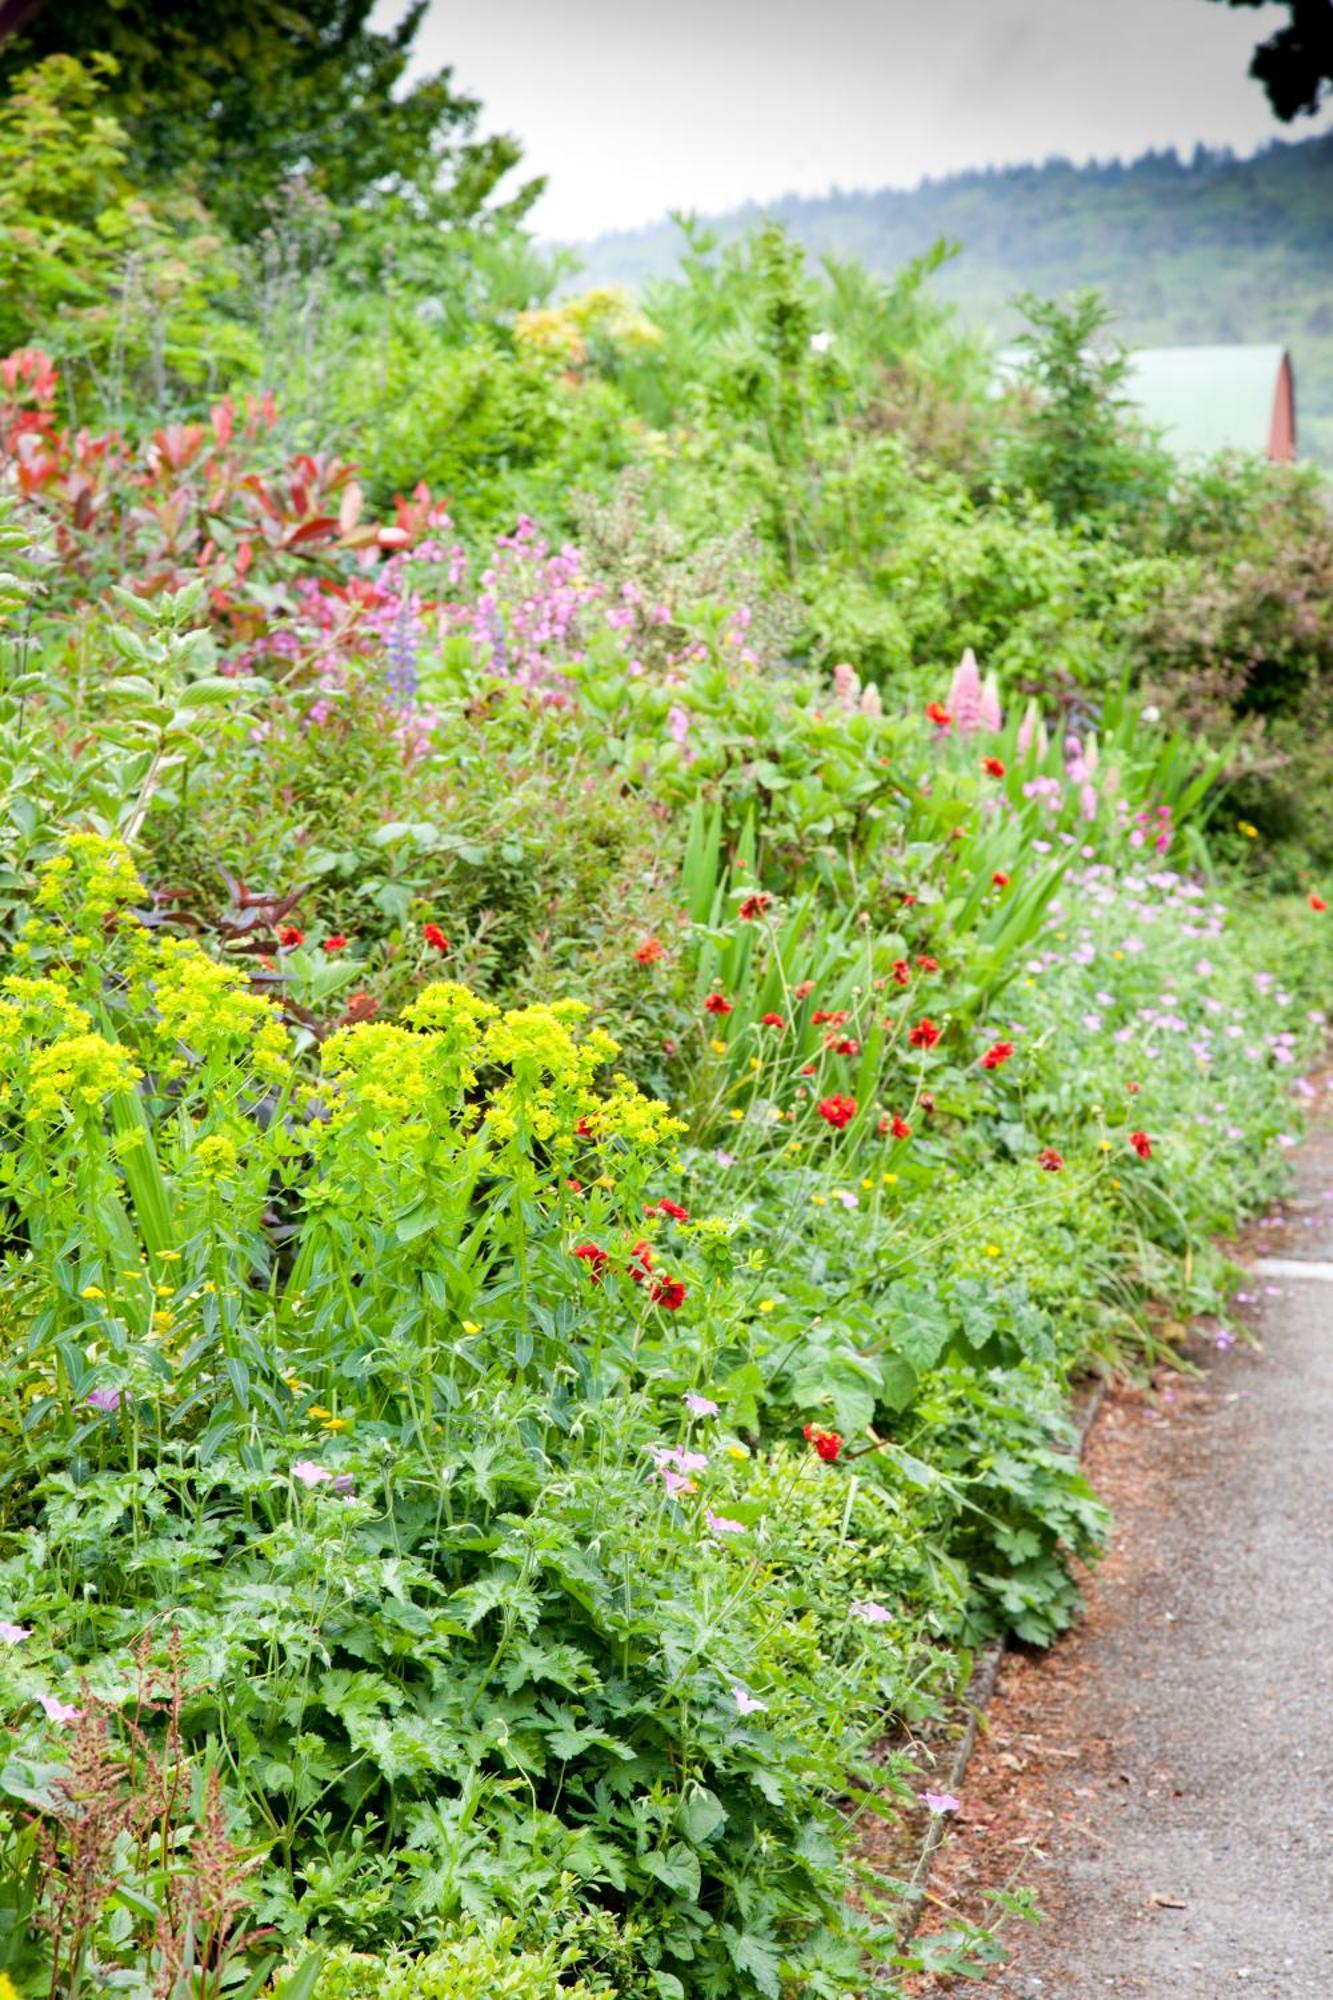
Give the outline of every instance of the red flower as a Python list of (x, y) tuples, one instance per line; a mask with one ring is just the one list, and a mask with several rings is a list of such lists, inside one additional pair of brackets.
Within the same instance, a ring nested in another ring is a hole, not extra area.
[(988, 1071), (994, 1071), (1011, 1059), (1015, 1052), (1014, 1045), (1006, 1041), (997, 1041), (981, 1057), (981, 1066)]
[(1312, 910), (1318, 913), (1326, 912), (1328, 908), (1328, 902), (1319, 895), (1312, 893), (1309, 897), (1309, 905)]
[(768, 893), (760, 891), (751, 894), (744, 899), (739, 908), (739, 915), (742, 920), (755, 921), (762, 917), (773, 899)]
[(1146, 1161), (1152, 1156), (1152, 1143), (1148, 1136), (1142, 1131), (1134, 1131), (1129, 1136), (1129, 1143), (1140, 1158)]
[(337, 953), (345, 949), (349, 943), (349, 939), (345, 934), (337, 933), (326, 938), (324, 942), (324, 949), (326, 953)]
[(347, 1026), (365, 1022), (373, 1018), (379, 1011), (380, 1003), (369, 991), (361, 990), (352, 993), (349, 997), (347, 1009), (342, 1018), (341, 1025)]
[(992, 876), (992, 886), (1002, 889), (1009, 885), (1010, 877), (1006, 872), (996, 870)]
[(801, 1067), (800, 1075), (813, 1075), (816, 1070), (816, 1064), (808, 1064)]
[(813, 1447), (820, 1459), (826, 1462), (835, 1462), (840, 1455), (844, 1442), (842, 1435), (835, 1431), (822, 1429), (808, 1422), (803, 1428), (802, 1435)]
[(912, 1130), (910, 1123), (897, 1114), (893, 1114), (889, 1124), (889, 1129), (894, 1139), (902, 1141), (910, 1138)]
[(1047, 1147), (1041, 1151), (1038, 1157), (1039, 1167), (1044, 1171), (1050, 1173), (1060, 1172), (1063, 1168), (1064, 1162), (1060, 1153), (1054, 1147)]
[(999, 780), (1005, 776), (1005, 766), (1001, 760), (992, 756), (987, 756), (982, 761), (982, 767), (986, 774)]
[(1137, 1081), (1128, 1081), (1125, 1087), (1128, 1094), (1135, 1095), (1139, 1094), (1141, 1087)]
[(641, 1283), (649, 1276), (653, 1262), (652, 1246), (644, 1239), (634, 1245), (628, 1270), (633, 1283)]
[(652, 1301), (667, 1311), (677, 1311), (683, 1304), (687, 1295), (687, 1288), (681, 1280), (659, 1276), (653, 1283), (651, 1294)]
[(300, 929), (290, 924), (279, 927), (277, 934), (279, 943), (283, 948), (293, 948), (298, 947), (303, 943), (304, 935)]
[(933, 1093), (924, 1089), (919, 1095), (918, 1102), (923, 1113), (927, 1115), (933, 1114), (936, 1108), (936, 1103)]
[(943, 730), (950, 728), (952, 721), (951, 714), (938, 701), (933, 701), (925, 708), (925, 714), (928, 720), (937, 728)]
[(608, 1253), (603, 1249), (591, 1243), (586, 1243), (576, 1247), (572, 1253), (575, 1258), (581, 1260), (586, 1264), (590, 1280), (594, 1283), (599, 1282), (602, 1273), (609, 1261)]
[(597, 1134), (590, 1120), (586, 1116), (579, 1118), (574, 1127), (575, 1135), (587, 1139), (595, 1139)]
[(926, 1050), (932, 1049), (941, 1039), (942, 1030), (928, 1017), (923, 1017), (909, 1032), (908, 1040), (911, 1047)]
[(858, 1040), (850, 1037), (833, 1035), (825, 1038), (825, 1047), (830, 1049), (833, 1053), (843, 1056), (854, 1056), (860, 1052), (861, 1045)]
[(433, 922), (427, 922), (422, 927), (422, 934), (424, 942), (432, 947), (442, 955), (450, 950), (450, 943), (441, 926)]
[(649, 1205), (645, 1210), (646, 1215), (656, 1212), (663, 1214), (681, 1223), (686, 1223), (689, 1219), (688, 1211), (682, 1206), (666, 1198), (662, 1198), (657, 1203)]
[(771, 1028), (784, 1029), (786, 1025), (785, 1018), (778, 1012), (767, 1012), (760, 1017), (760, 1024)]
[(584, 1191), (582, 1182), (575, 1178), (568, 1178), (565, 1183), (566, 1189), (575, 1194), (580, 1194)]
[(900, 893), (900, 900), (904, 906), (914, 906), (917, 902), (917, 897), (913, 894), (904, 891)]
[(634, 955), (638, 962), (645, 965), (656, 963), (663, 957), (664, 948), (657, 936), (649, 936), (636, 949)]
[(910, 983), (911, 970), (907, 960), (899, 959), (893, 962), (891, 969), (892, 977), (897, 984), (904, 987)]
[(919, 970), (924, 973), (931, 974), (937, 973), (940, 969), (939, 962), (932, 956), (923, 954), (917, 957), (916, 963)]
[(822, 1010), (815, 1010), (812, 1016), (812, 1025), (822, 1025), (826, 1024), (836, 1026), (843, 1024), (849, 1018), (849, 1010), (843, 1009), (830, 1011)]
[(722, 1016), (730, 1014), (733, 1010), (732, 1004), (720, 993), (715, 992), (708, 995), (704, 1002), (704, 1010), (711, 1015)]
[(814, 980), (806, 980), (798, 984), (793, 990), (793, 995), (797, 1000), (802, 1001), (808, 997), (814, 989)]
[(853, 1096), (835, 1093), (820, 1102), (816, 1107), (818, 1115), (836, 1130), (842, 1130), (855, 1116), (858, 1108), (857, 1101)]

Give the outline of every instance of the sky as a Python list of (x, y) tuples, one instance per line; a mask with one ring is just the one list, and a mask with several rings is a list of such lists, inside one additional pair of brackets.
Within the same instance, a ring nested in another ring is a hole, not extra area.
[[(905, 187), (961, 169), (1062, 155), (1075, 160), (1132, 156), (1150, 147), (1230, 144), (1244, 153), (1273, 136), (1304, 137), (1330, 121), (1279, 126), (1246, 71), (1255, 41), (1287, 20), (1284, 9), (1231, 8), (1202, 0), (647, 0), (432, 0), (417, 46), (419, 68), (452, 64), (456, 82), (483, 100), (486, 129), (512, 132), (524, 146), (526, 173), (547, 175), (548, 187), (531, 219), (540, 235), (566, 241), (653, 221), (674, 208), (709, 213), (791, 192), (821, 194), (832, 188)], [(375, 22), (385, 25), (402, 13), (401, 0), (381, 0)]]

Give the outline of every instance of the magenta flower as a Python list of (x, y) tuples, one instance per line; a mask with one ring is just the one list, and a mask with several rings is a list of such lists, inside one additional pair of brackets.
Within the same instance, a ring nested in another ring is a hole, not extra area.
[(122, 1400), (121, 1391), (111, 1388), (98, 1388), (89, 1393), (86, 1399), (88, 1404), (100, 1412), (109, 1414), (118, 1410)]
[(706, 1470), (709, 1462), (707, 1454), (678, 1447), (652, 1446), (650, 1452), (659, 1471), (668, 1466), (681, 1474), (689, 1474)]
[(81, 1711), (77, 1706), (64, 1703), (44, 1692), (37, 1697), (49, 1721), (63, 1725), (68, 1725), (79, 1718)]
[(27, 1628), (19, 1624), (0, 1620), (0, 1641), (7, 1645), (16, 1645), (31, 1636), (31, 1628)]
[(717, 1402), (697, 1392), (686, 1392), (683, 1399), (689, 1412), (696, 1417), (711, 1417), (719, 1414), (719, 1406)]
[(732, 1692), (738, 1712), (743, 1716), (761, 1712), (767, 1712), (767, 1705), (754, 1695), (739, 1682), (734, 1682), (732, 1686)]
[(708, 1509), (705, 1514), (706, 1525), (712, 1532), (722, 1535), (739, 1534), (746, 1531), (743, 1523), (716, 1514)]
[(960, 1809), (961, 1801), (952, 1795), (927, 1790), (918, 1794), (919, 1799), (926, 1805), (930, 1812), (941, 1815), (956, 1812)]

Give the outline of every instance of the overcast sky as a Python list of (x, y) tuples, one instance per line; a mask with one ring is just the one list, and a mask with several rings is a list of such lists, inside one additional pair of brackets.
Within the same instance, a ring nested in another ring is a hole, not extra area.
[[(1244, 152), (1273, 135), (1305, 136), (1329, 120), (1278, 127), (1246, 69), (1254, 41), (1286, 20), (1283, 9), (1230, 8), (1203, 0), (650, 0), (433, 0), (418, 45), (424, 66), (453, 65), (457, 81), (484, 100), (487, 129), (512, 131), (522, 142), (529, 172), (546, 174), (550, 183), (533, 220), (546, 237), (576, 238), (649, 221), (676, 207), (706, 213), (788, 192), (821, 193), (832, 187), (903, 186), (966, 167), (1064, 154), (1077, 160), (1132, 155), (1151, 146), (1230, 143)], [(377, 20), (398, 18), (402, 0), (381, 0)]]

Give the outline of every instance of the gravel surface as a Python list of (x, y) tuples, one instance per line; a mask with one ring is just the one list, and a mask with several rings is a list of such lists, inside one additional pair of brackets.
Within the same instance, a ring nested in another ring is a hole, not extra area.
[[(1102, 2000), (1109, 1994), (1168, 2000), (1223, 2000), (1230, 1995), (1333, 1997), (1333, 1301), (1329, 1279), (1256, 1273), (1246, 1310), (1262, 1349), (1195, 1346), (1203, 1381), (1163, 1374), (1153, 1395), (1123, 1391), (1109, 1399), (1089, 1445), (1089, 1475), (1117, 1510), (1113, 1545), (1091, 1592), (1085, 1625), (1045, 1659), (1010, 1657), (990, 1712), (988, 1734), (968, 1771), (962, 1813), (931, 1885), (943, 1905), (979, 1915), (983, 1891), (1015, 1880), (1034, 1890), (1047, 1921), (1013, 1939), (1014, 1957), (982, 1990), (1009, 2000)], [(1300, 1185), (1280, 1224), (1254, 1235), (1253, 1256), (1333, 1260), (1333, 1134), (1319, 1134), (1299, 1156)]]

